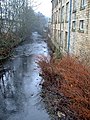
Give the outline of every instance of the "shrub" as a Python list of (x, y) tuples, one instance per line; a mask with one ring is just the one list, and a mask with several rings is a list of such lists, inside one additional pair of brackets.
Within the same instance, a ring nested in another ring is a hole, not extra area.
[(41, 69), (41, 74), (44, 79), (44, 81), (42, 85), (48, 87), (46, 86), (51, 86), (49, 85), (56, 87), (56, 89), (59, 93), (63, 93), (64, 95), (69, 101), (68, 107), (72, 110), (76, 112), (79, 118), (82, 119), (88, 120), (90, 117), (90, 68), (82, 64), (74, 57), (68, 56), (66, 56), (61, 59), (62, 60), (58, 59), (59, 60), (51, 58), (51, 60), (49, 60), (45, 57), (41, 57), (38, 64), (40, 65)]

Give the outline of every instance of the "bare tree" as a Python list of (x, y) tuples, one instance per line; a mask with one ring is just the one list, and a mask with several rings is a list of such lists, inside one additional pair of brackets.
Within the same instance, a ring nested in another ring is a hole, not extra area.
[(35, 10), (38, 9), (38, 8), (41, 4), (41, 2), (39, 2), (36, 0), (28, 0), (29, 6), (33, 9)]

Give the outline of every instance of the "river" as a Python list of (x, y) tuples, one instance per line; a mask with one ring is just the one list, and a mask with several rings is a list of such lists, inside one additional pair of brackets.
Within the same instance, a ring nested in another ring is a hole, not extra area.
[(40, 98), (41, 86), (39, 85), (40, 83), (42, 78), (39, 75), (40, 69), (36, 62), (37, 60), (37, 56), (39, 55), (43, 55), (48, 56), (49, 54), (48, 48), (47, 44), (40, 35), (36, 32), (34, 33), (33, 33), (31, 38), (29, 38), (15, 49), (12, 56), (6, 62), (4, 65), (4, 70), (2, 74), (0, 76), (0, 120), (50, 120), (50, 118), (47, 112), (44, 107), (43, 103), (41, 102), (42, 100), (41, 96)]

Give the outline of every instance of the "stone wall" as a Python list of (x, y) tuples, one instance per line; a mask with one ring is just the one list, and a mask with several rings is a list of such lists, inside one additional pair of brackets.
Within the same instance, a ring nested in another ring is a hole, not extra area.
[[(71, 27), (71, 48), (70, 46), (71, 53), (75, 54), (79, 59), (80, 57), (80, 60), (86, 62), (86, 64), (90, 64), (90, 14), (89, 16), (90, 12), (90, 1), (88, 0), (86, 5), (85, 8), (85, 9), (80, 10), (80, 7), (77, 7), (77, 9), (76, 13), (72, 13), (72, 22), (75, 18), (76, 20), (76, 29), (74, 32)], [(80, 28), (79, 24), (80, 26), (80, 20), (84, 20), (84, 27), (83, 31), (80, 31), (79, 26)], [(78, 6), (80, 6), (80, 0), (78, 2)]]
[[(76, 7), (76, 11), (73, 11), (74, 3), (73, 5), (73, 0), (72, 1), (72, 8), (71, 17), (70, 34), (70, 45), (69, 50), (70, 48), (70, 53), (75, 55), (77, 57), (82, 61), (86, 62), (86, 64), (90, 65), (90, 0), (86, 0), (87, 2), (83, 8), (81, 8), (81, 0), (77, 0)], [(69, 1), (69, 8), (70, 6), (70, 0), (64, 0), (64, 3), (62, 0), (62, 3), (58, 1), (58, 5), (52, 10), (52, 14), (55, 16), (51, 19), (57, 19), (56, 21), (58, 22), (52, 22), (52, 42), (58, 50), (61, 47), (63, 53), (67, 53), (68, 51), (68, 46), (69, 38), (68, 40), (69, 30), (69, 21), (66, 21), (66, 16), (67, 12), (66, 7), (66, 5)], [(61, 9), (64, 5), (63, 20), (64, 18), (63, 23), (61, 20), (62, 19), (57, 16), (59, 16), (59, 14), (61, 18), (61, 15), (62, 10)], [(81, 23), (80, 25), (80, 21), (84, 20), (83, 25), (83, 29), (80, 29)], [(76, 21), (75, 29), (73, 29), (73, 21)], [(70, 14), (70, 7), (68, 11)], [(60, 18), (60, 22), (59, 21), (59, 20)], [(59, 12), (60, 9), (60, 13)]]

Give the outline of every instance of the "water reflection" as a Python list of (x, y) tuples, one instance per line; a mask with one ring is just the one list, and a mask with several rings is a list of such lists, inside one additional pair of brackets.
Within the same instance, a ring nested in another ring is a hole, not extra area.
[(39, 108), (36, 104), (40, 102), (40, 98), (41, 99), (39, 94), (41, 89), (39, 85), (41, 80), (41, 78), (39, 75), (39, 69), (37, 66), (36, 60), (36, 56), (40, 54), (47, 55), (48, 55), (48, 49), (47, 45), (43, 40), (42, 42), (41, 36), (37, 35), (38, 34), (33, 34), (32, 38), (35, 40), (32, 42), (28, 41), (23, 44), (15, 49), (13, 58), (10, 59), (4, 66), (4, 72), (1, 74), (0, 79), (0, 97), (1, 95), (0, 102), (0, 120), (40, 120), (49, 120), (49, 117), (45, 109), (42, 109), (42, 105), (40, 105)]
[(9, 70), (5, 70), (5, 72), (1, 73), (0, 80), (0, 85), (2, 96), (5, 98), (14, 96), (13, 95), (14, 89), (13, 84), (11, 78), (13, 77), (13, 73)]
[[(27, 75), (28, 70), (27, 72), (27, 61), (28, 57), (24, 55), (23, 56), (18, 58), (13, 61), (10, 62), (10, 66), (9, 67), (11, 68), (7, 69), (4, 69), (0, 76), (0, 96), (2, 96), (2, 99), (0, 101), (0, 115), (1, 113), (0, 118), (0, 120), (6, 120), (4, 119), (8, 117), (5, 117), (12, 113), (22, 111), (24, 107), (23, 104), (25, 101), (24, 86), (24, 82), (23, 80), (26, 73)], [(30, 57), (29, 61), (30, 63), (31, 55)]]

